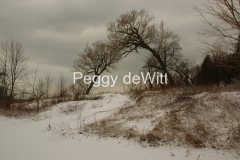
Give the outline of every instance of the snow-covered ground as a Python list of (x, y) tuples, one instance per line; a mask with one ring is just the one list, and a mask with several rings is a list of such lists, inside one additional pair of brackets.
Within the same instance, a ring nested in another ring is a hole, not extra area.
[[(103, 94), (103, 98), (98, 100), (78, 101), (61, 103), (54, 106), (48, 110), (31, 117), (17, 118), (0, 116), (0, 160), (82, 160), (133, 160), (160, 159), (183, 160), (187, 159), (212, 160), (226, 159), (230, 160), (239, 158), (234, 151), (229, 151), (217, 150), (205, 148), (201, 149), (197, 149), (190, 147), (163, 146), (151, 147), (144, 145), (144, 147), (135, 141), (121, 137), (115, 138), (100, 138), (96, 135), (86, 132), (85, 127), (86, 126), (105, 120), (116, 115), (117, 112), (122, 114), (122, 109), (135, 104), (135, 101), (131, 100), (127, 95), (117, 94)], [(134, 119), (133, 122), (126, 114), (128, 121), (120, 126), (124, 128), (135, 126), (139, 128), (150, 130), (152, 129), (150, 122), (146, 117)], [(160, 116), (164, 114), (160, 111), (156, 111), (156, 115)]]

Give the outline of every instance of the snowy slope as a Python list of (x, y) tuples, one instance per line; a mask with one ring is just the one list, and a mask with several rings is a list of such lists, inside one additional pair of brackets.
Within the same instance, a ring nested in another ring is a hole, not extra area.
[[(138, 104), (126, 95), (118, 94), (103, 94), (103, 98), (96, 100), (81, 101), (77, 102), (75, 101), (62, 103), (54, 106), (50, 109), (35, 116), (17, 119), (8, 117), (0, 116), (0, 126), (1, 130), (0, 135), (0, 160), (72, 160), (86, 159), (93, 160), (120, 160), (124, 159), (128, 160), (163, 159), (179, 160), (188, 159), (212, 159), (237, 159), (235, 152), (209, 149), (199, 149), (169, 146), (153, 147), (142, 146), (132, 140), (128, 140), (122, 137), (114, 138), (100, 138), (94, 134), (94, 135), (87, 131), (86, 127), (91, 126), (94, 124), (101, 124), (107, 120), (116, 124), (122, 124), (118, 127), (123, 130), (127, 128), (135, 126), (144, 132), (145, 128), (150, 131), (153, 127), (151, 122), (154, 117), (149, 116), (153, 114), (161, 118), (167, 111), (160, 110), (153, 113), (139, 115), (142, 113), (148, 113), (147, 108), (137, 107), (135, 111), (141, 110), (134, 115), (133, 109), (128, 111), (135, 117), (133, 119), (129, 118), (129, 114), (123, 112), (125, 109)], [(122, 122), (110, 121), (120, 115), (119, 113), (127, 119), (119, 119)], [(136, 115), (140, 117), (136, 119)]]

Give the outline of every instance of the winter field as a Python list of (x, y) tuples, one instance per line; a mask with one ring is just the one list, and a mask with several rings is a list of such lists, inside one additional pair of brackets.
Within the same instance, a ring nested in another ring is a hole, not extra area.
[(240, 159), (240, 122), (240, 92), (236, 91), (228, 92), (205, 92), (197, 93), (191, 91), (173, 90), (169, 91), (153, 91), (143, 92), (133, 95), (107, 93), (101, 94), (99, 100), (91, 100), (73, 101), (60, 103), (46, 109), (37, 114), (31, 114), (23, 116), (0, 115), (0, 160), (78, 160), (82, 159), (97, 160), (120, 160), (124, 159), (129, 160), (144, 160), (148, 159), (179, 160), (192, 159), (199, 160)]

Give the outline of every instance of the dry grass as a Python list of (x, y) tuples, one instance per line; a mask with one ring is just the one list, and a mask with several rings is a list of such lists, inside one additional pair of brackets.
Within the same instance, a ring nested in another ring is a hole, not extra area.
[[(216, 87), (209, 88), (203, 87), (187, 87), (181, 88), (167, 89), (163, 91), (146, 91), (134, 93), (130, 96), (137, 102), (134, 105), (126, 106), (117, 111), (109, 117), (93, 123), (84, 126), (83, 130), (88, 133), (95, 134), (101, 137), (124, 137), (128, 139), (131, 139), (145, 146), (147, 144), (151, 146), (170, 145), (200, 148), (205, 147), (219, 149), (235, 149), (240, 147), (240, 127), (239, 123), (240, 119), (240, 97), (236, 94), (232, 97), (231, 93), (222, 94), (222, 88)], [(146, 121), (149, 120), (152, 127), (141, 128), (136, 125)], [(235, 91), (235, 86), (227, 87), (226, 91)]]
[[(51, 127), (51, 129), (55, 135), (60, 135), (61, 137), (70, 138), (74, 139), (74, 130), (76, 130), (72, 128), (68, 123), (63, 122), (58, 125), (53, 127)], [(49, 129), (49, 127), (50, 123), (47, 128), (48, 131)]]
[(198, 138), (190, 133), (186, 133), (185, 135), (185, 139), (186, 143), (187, 143), (194, 146), (196, 148), (202, 148), (203, 144), (204, 145), (202, 140)]
[(30, 102), (25, 102), (15, 103), (9, 108), (5, 108), (0, 111), (4, 116), (11, 117), (21, 118), (22, 117), (30, 117), (42, 112), (43, 112), (51, 108), (54, 105), (50, 102), (52, 101), (44, 102), (46, 101), (41, 101), (41, 104), (39, 109), (37, 113), (37, 105), (35, 101), (28, 101)]
[(102, 95), (81, 95), (78, 100), (78, 101), (81, 100), (97, 100), (102, 99)]
[(129, 105), (131, 106), (127, 106), (120, 109), (116, 114), (121, 114), (119, 115), (129, 113), (131, 111), (135, 110), (135, 107), (137, 106), (133, 105)]
[[(33, 116), (44, 111), (48, 110), (51, 107), (55, 105), (63, 102), (67, 102), (72, 100), (72, 98), (71, 97), (67, 97), (63, 99), (65, 100), (61, 100), (58, 98), (53, 98), (55, 97), (47, 99), (40, 100), (40, 104), (38, 113), (37, 112), (37, 104), (36, 100), (32, 99), (24, 101), (25, 102), (17, 102), (12, 104), (10, 108), (5, 109), (4, 107), (0, 107), (1, 108), (0, 113), (6, 116), (11, 117), (18, 117)], [(102, 98), (102, 95), (83, 95), (80, 97), (80, 100), (98, 100)], [(70, 112), (76, 110), (77, 106), (73, 106), (69, 105), (66, 109), (65, 112), (63, 109), (63, 112), (69, 113)]]
[(150, 132), (146, 134), (140, 136), (139, 140), (140, 142), (144, 142), (145, 141), (153, 146), (156, 146), (160, 144), (161, 138), (160, 134), (157, 133), (159, 132)]
[(99, 121), (88, 124), (85, 126), (84, 131), (90, 133), (95, 134), (101, 137), (117, 137), (121, 135), (122, 135), (122, 131), (120, 125), (122, 124), (117, 123), (117, 119), (115, 118), (106, 118)]

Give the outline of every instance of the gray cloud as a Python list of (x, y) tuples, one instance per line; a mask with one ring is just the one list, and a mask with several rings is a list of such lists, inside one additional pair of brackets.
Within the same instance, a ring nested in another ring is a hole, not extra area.
[[(106, 24), (120, 15), (135, 9), (146, 9), (151, 15), (155, 16), (155, 22), (159, 24), (162, 20), (168, 28), (181, 36), (182, 54), (188, 58), (194, 59), (199, 63), (202, 59), (202, 55), (196, 50), (202, 46), (197, 39), (197, 32), (203, 30), (204, 26), (197, 14), (193, 9), (193, 5), (199, 6), (206, 1), (192, 0), (171, 0), (167, 1), (161, 0), (153, 0), (149, 1), (145, 0), (124, 0), (120, 1), (114, 0), (72, 0), (68, 1), (62, 0), (10, 0), (0, 0), (0, 40), (4, 41), (10, 38), (14, 38), (22, 42), (25, 48), (26, 53), (30, 56), (30, 67), (35, 67), (37, 62), (39, 66), (39, 72), (41, 76), (49, 74), (56, 78), (61, 71), (67, 78), (70, 82), (72, 80), (71, 73), (71, 69), (73, 62), (77, 57), (77, 52), (82, 51), (86, 43), (91, 43), (97, 40), (106, 39), (107, 33)], [(140, 54), (133, 53), (119, 63), (118, 70), (113, 74), (124, 74), (129, 71), (138, 72), (141, 66), (142, 60), (148, 53), (143, 52)], [(122, 84), (118, 84), (117, 89)]]

